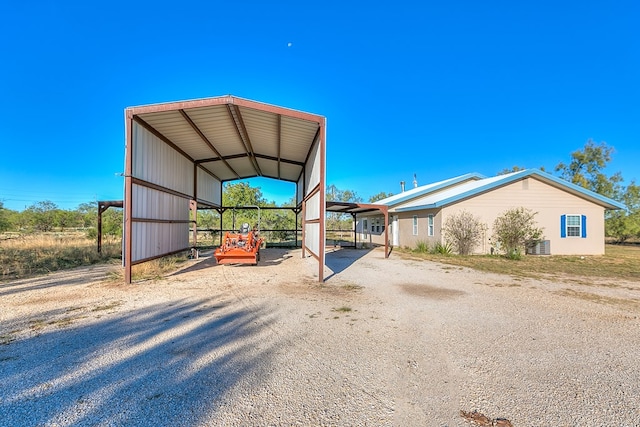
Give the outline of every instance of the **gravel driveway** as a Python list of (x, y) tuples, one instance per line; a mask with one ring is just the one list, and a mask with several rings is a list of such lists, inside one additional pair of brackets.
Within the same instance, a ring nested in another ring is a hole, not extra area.
[(298, 250), (267, 249), (259, 266), (217, 266), (210, 256), (188, 262), (180, 272), (166, 278), (127, 285), (109, 279), (113, 266), (96, 266), (0, 284), (0, 425), (5, 426), (290, 426), (470, 426), (460, 412), (478, 412), (493, 420), (504, 417), (515, 426), (640, 426), (640, 282), (615, 283), (574, 278), (552, 281), (516, 278), (393, 256), (385, 261), (382, 250), (336, 250), (327, 254), (328, 278), (324, 285), (317, 284), (315, 260), (301, 258)]

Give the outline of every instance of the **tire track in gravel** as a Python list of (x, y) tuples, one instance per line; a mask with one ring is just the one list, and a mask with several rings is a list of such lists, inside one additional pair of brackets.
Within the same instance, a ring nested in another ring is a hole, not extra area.
[[(379, 392), (368, 390), (363, 384), (362, 376), (354, 375), (352, 359), (346, 354), (341, 355), (343, 360), (337, 361), (334, 354), (340, 350), (334, 346), (336, 335), (324, 338), (320, 330), (326, 330), (326, 326), (301, 328), (299, 321), (288, 321), (283, 317), (300, 316), (301, 312), (327, 308), (338, 300), (330, 293), (326, 294), (321, 291), (318, 298), (305, 299), (319, 290), (310, 286), (304, 300), (292, 298), (279, 292), (269, 292), (268, 299), (286, 313), (278, 317), (278, 321), (267, 326), (272, 336), (267, 339), (277, 343), (281, 348), (277, 355), (279, 367), (269, 372), (270, 376), (261, 379), (255, 386), (267, 389), (266, 394), (279, 396), (280, 404), (286, 403), (290, 410), (296, 406), (300, 422), (317, 422), (330, 425), (352, 423), (367, 425), (391, 425), (391, 417), (394, 412), (393, 404)], [(253, 290), (264, 277), (256, 273), (252, 279), (248, 279), (244, 273), (231, 267), (222, 266), (225, 286), (244, 307), (249, 311), (258, 306), (257, 300), (266, 297)], [(243, 390), (241, 394), (247, 394), (248, 390)], [(298, 385), (305, 384), (303, 388)]]
[[(360, 260), (356, 273), (359, 279), (384, 306), (388, 313), (389, 319), (396, 325), (394, 334), (386, 339), (394, 347), (389, 356), (390, 372), (394, 373), (390, 380), (396, 406), (395, 425), (439, 425), (457, 420), (458, 411), (458, 390), (462, 381), (461, 375), (450, 360), (440, 326), (443, 322), (442, 316), (446, 311), (446, 305), (455, 301), (458, 305), (465, 294), (460, 291), (425, 285), (425, 277), (417, 278), (406, 274), (398, 276), (387, 272), (400, 271), (390, 265), (384, 266), (379, 263), (397, 264), (396, 260), (386, 259), (366, 258)], [(344, 275), (350, 278), (350, 273)]]

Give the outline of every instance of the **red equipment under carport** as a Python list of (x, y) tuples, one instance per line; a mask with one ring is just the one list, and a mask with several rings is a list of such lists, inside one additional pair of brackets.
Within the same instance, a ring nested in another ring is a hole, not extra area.
[(264, 239), (258, 237), (257, 232), (250, 230), (249, 223), (244, 223), (238, 233), (234, 233), (226, 232), (223, 243), (220, 247), (215, 250), (214, 255), (218, 264), (249, 264), (256, 265), (260, 259), (260, 255), (259, 251)]

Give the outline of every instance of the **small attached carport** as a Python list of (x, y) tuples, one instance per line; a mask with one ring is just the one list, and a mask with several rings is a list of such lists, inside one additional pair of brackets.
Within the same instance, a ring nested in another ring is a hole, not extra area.
[[(384, 236), (385, 258), (388, 258), (390, 253), (389, 250), (388, 225), (389, 221), (388, 212), (388, 208), (386, 205), (372, 204), (358, 203), (344, 202), (328, 201), (326, 204), (326, 210), (329, 212), (343, 213), (352, 215), (354, 225), (357, 223), (357, 215), (359, 214), (375, 212), (377, 211), (383, 214), (385, 227), (384, 228)], [(356, 245), (356, 231), (354, 226), (354, 247)]]
[(126, 155), (125, 162), (123, 257), (126, 283), (131, 283), (131, 266), (156, 258), (190, 249), (189, 227), (192, 222), (191, 212), (198, 208), (222, 208), (222, 185), (227, 181), (261, 176), (296, 183), (296, 204), (301, 209), (302, 225), (302, 256), (309, 254), (318, 261), (318, 279), (322, 282), (325, 259), (325, 173), (326, 119), (322, 116), (230, 96), (212, 98), (125, 108)]

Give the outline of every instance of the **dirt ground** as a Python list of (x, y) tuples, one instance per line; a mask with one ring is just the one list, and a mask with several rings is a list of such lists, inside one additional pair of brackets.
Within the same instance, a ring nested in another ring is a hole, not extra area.
[(209, 254), (187, 262), (181, 270), (166, 278), (125, 285), (111, 278), (115, 266), (96, 266), (0, 284), (0, 419), (11, 425), (190, 425), (263, 426), (272, 425), (471, 426), (463, 414), (478, 412), (491, 422), (505, 418), (514, 426), (640, 425), (640, 368), (638, 361), (640, 338), (640, 282), (604, 282), (577, 276), (558, 282), (497, 275), (423, 261), (384, 257), (382, 250), (329, 250), (325, 284), (317, 283), (317, 264), (310, 258), (303, 259), (299, 250), (267, 249), (258, 266), (217, 266)]

